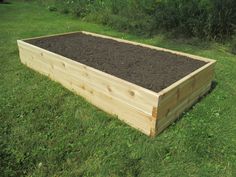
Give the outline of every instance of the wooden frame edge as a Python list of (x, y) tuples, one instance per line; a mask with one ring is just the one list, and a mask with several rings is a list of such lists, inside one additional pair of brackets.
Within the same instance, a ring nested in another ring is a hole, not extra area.
[[(204, 71), (212, 67), (213, 67), (212, 74), (212, 79), (207, 81), (202, 87), (198, 88), (198, 90), (194, 92), (193, 92), (188, 96), (191, 97), (195, 92), (199, 92), (202, 88), (209, 88), (210, 90), (209, 83), (211, 86), (215, 73), (214, 74), (214, 69), (216, 62), (217, 61), (212, 61), (208, 63), (200, 68), (189, 74), (183, 78), (177, 81), (168, 87), (159, 92), (158, 93), (158, 107), (156, 108), (161, 108), (160, 112), (161, 111), (162, 111), (163, 98), (164, 98), (164, 102), (166, 102), (166, 99), (169, 99), (169, 96), (166, 96), (169, 94), (175, 89), (184, 84), (185, 84), (191, 79), (195, 77), (202, 72), (206, 72)], [(158, 109), (157, 113), (156, 130), (156, 134), (160, 134), (164, 129), (163, 128), (160, 132), (159, 128), (160, 128), (158, 124), (159, 124), (159, 120), (163, 118), (158, 115), (159, 114), (160, 114)], [(196, 95), (197, 97), (201, 97), (202, 93), (204, 96), (209, 90), (204, 91), (203, 89), (204, 93), (204, 94), (201, 91), (198, 96)], [(169, 122), (167, 126), (171, 125), (171, 122)], [(185, 101), (186, 100), (182, 100), (180, 104)], [(179, 117), (176, 117), (176, 118), (172, 120), (175, 120)], [(196, 101), (194, 101), (193, 104), (196, 103)], [(188, 109), (188, 107), (187, 107), (184, 109)], [(172, 94), (171, 98), (173, 96)], [(194, 100), (193, 98), (192, 102)]]
[(123, 83), (124, 83), (133, 87), (135, 87), (139, 89), (156, 97), (158, 96), (157, 93), (151, 90), (150, 90), (138, 85), (125, 80), (117, 77), (113, 75), (106, 73), (97, 69), (81, 63), (79, 62), (77, 62), (71, 59), (55, 53), (44, 49), (39, 47), (26, 42), (22, 40), (17, 40), (18, 45), (20, 43), (21, 43), (25, 45), (27, 45), (34, 48), (39, 49), (45, 52), (47, 52), (62, 59), (64, 59), (72, 63), (73, 64), (77, 65), (77, 64), (85, 67), (90, 69), (91, 70), (92, 70), (109, 78), (111, 78)]
[[(127, 120), (122, 117), (121, 116), (121, 121), (126, 123), (132, 127), (140, 131), (148, 136), (150, 136), (151, 127), (149, 123), (152, 119), (151, 114), (150, 112), (147, 112), (139, 108), (134, 106), (135, 105), (130, 104), (119, 98), (112, 98), (116, 101), (123, 102), (129, 107), (136, 110), (138, 112), (139, 112), (144, 115), (145, 119), (148, 118), (148, 121), (145, 123), (149, 124), (149, 128), (145, 130), (140, 128), (134, 124), (133, 125), (128, 122)], [(34, 45), (29, 44), (23, 41), (18, 40), (18, 45), (23, 54), (25, 50), (35, 50)], [(73, 87), (72, 89), (67, 87), (59, 81), (55, 79), (52, 75), (47, 75), (49, 78), (55, 81), (60, 83), (65, 87), (70, 90), (78, 94), (78, 92), (73, 90)], [(49, 51), (39, 48), (39, 49), (38, 53), (42, 56), (46, 55), (46, 53), (53, 54), (54, 54)], [(41, 70), (38, 70), (28, 65), (27, 66), (31, 68), (37, 72), (42, 74), (44, 75), (46, 75), (42, 73)], [(51, 55), (54, 57), (55, 61), (58, 60), (62, 59), (61, 58), (57, 58), (57, 55)], [(68, 64), (68, 65), (71, 64), (69, 60), (64, 61), (69, 63)], [(95, 106), (101, 109), (103, 109), (102, 108), (95, 104)], [(42, 51), (43, 55), (40, 54)], [(88, 100), (89, 102), (92, 100)], [(101, 90), (97, 91), (100, 92)], [(107, 113), (111, 114), (110, 112)], [(157, 100), (157, 95), (156, 98)], [(63, 56), (62, 58), (64, 58)], [(104, 92), (103, 94), (105, 94)]]
[(189, 54), (182, 52), (177, 51), (168, 49), (155, 46), (150, 45), (137, 42), (127, 40), (114, 37), (107, 36), (99, 34), (89, 32), (85, 31), (79, 31), (85, 34), (95, 36), (104, 38), (109, 39), (110, 39), (120, 42), (136, 45), (141, 46), (147, 48), (156, 49), (154, 50), (162, 51), (178, 55), (189, 57), (190, 59), (194, 59), (206, 62), (214, 62), (215, 60), (203, 57), (202, 57), (195, 55)]
[(100, 37), (117, 41), (117, 42), (121, 42), (136, 45), (141, 46), (147, 48), (156, 49), (154, 50), (162, 51), (174, 54), (183, 56), (188, 57), (191, 59), (194, 59), (206, 62), (214, 62), (215, 60), (208, 58), (195, 55), (186, 53), (184, 52), (177, 51), (164, 48), (151, 45), (141, 43), (128, 40), (124, 39), (122, 39), (115, 37), (108, 36), (92, 32), (89, 32), (81, 30), (82, 31), (75, 31), (62, 33), (56, 34), (46, 35), (37, 37), (33, 37), (29, 38), (21, 39), (21, 41), (35, 39), (50, 37), (64, 35), (78, 33), (80, 32), (84, 34)]
[[(206, 68), (212, 65), (215, 65), (216, 61), (211, 59), (181, 52), (167, 49), (154, 46), (131, 41), (103, 35), (84, 31), (75, 31), (73, 32), (69, 32), (57, 34), (49, 35), (42, 36), (29, 38), (18, 40), (17, 41), (18, 47), (20, 43), (27, 45), (34, 48), (42, 50), (62, 59), (66, 59), (69, 62), (73, 64), (78, 64), (86, 67), (106, 77), (115, 79), (122, 83), (124, 83), (133, 87), (135, 87), (156, 97), (157, 101), (157, 105), (153, 107), (151, 126), (150, 135), (148, 135), (154, 137), (157, 133), (157, 125), (156, 125), (158, 118), (158, 113), (159, 101), (160, 97), (167, 93), (190, 78), (197, 74)], [(79, 32), (85, 34), (108, 39), (114, 40), (118, 42), (126, 43), (134, 45), (142, 46), (142, 47), (154, 49), (160, 51), (168, 52), (169, 53), (188, 57), (191, 59), (199, 60), (205, 62), (206, 62), (206, 64), (172, 84), (159, 92), (155, 92), (133, 83), (117, 77), (113, 75), (104, 72), (89, 66), (75, 61), (71, 59), (44, 49), (31, 44), (24, 41), (27, 40), (36, 39), (50, 37), (63, 35), (77, 33)]]
[(199, 73), (203, 70), (207, 68), (212, 65), (215, 65), (216, 63), (216, 61), (214, 60), (204, 65), (191, 73), (187, 75), (181, 79), (175, 82), (166, 88), (157, 93), (159, 98), (161, 96), (173, 89), (177, 86), (188, 80), (190, 78)]

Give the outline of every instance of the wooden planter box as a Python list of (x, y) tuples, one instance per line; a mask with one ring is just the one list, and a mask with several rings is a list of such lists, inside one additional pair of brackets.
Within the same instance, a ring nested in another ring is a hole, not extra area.
[(186, 110), (192, 106), (199, 98), (209, 91), (213, 78), (215, 61), (210, 59), (152, 46), (106, 36), (85, 32), (81, 32), (84, 33), (103, 38), (115, 40), (123, 43), (127, 43), (170, 53), (178, 55), (190, 57), (194, 60), (200, 60), (206, 62), (206, 64), (168, 87), (157, 93), (124, 80), (114, 76), (67, 58), (30, 44), (21, 40), (17, 41), (19, 49), (20, 58), (22, 63), (42, 74), (43, 74), (60, 83), (65, 87), (77, 93), (99, 108), (111, 114), (117, 115), (118, 118), (149, 136), (153, 136), (160, 133)]

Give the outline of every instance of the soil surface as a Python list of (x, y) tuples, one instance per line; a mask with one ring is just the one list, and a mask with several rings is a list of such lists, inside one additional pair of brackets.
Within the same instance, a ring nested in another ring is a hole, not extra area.
[(66, 57), (105, 72), (123, 79), (153, 91), (158, 92), (174, 83), (195, 70), (206, 64), (205, 62), (191, 59), (190, 58), (177, 55), (148, 48), (140, 46), (118, 42), (114, 40), (97, 37), (80, 33), (69, 34), (28, 40), (26, 42)]

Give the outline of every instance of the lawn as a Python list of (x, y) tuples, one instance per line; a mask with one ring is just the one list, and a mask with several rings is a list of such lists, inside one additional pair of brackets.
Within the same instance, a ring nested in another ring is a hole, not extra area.
[[(74, 17), (59, 14), (55, 12), (50, 12), (45, 8), (31, 2), (23, 2), (14, 0), (11, 4), (0, 4), (0, 120), (0, 176), (125, 176), (205, 176), (236, 176), (236, 56), (230, 53), (227, 45), (197, 41), (191, 42), (184, 40), (172, 40), (159, 35), (152, 38), (145, 38), (118, 32), (110, 28), (80, 21)], [(31, 70), (20, 63), (16, 41), (18, 39), (78, 30), (84, 30), (168, 48), (208, 57), (217, 60), (216, 73), (215, 79), (217, 83), (215, 89), (199, 103), (186, 113), (174, 124), (167, 129), (160, 135), (154, 138), (150, 138), (123, 123), (113, 116), (105, 113), (92, 105), (82, 98), (65, 89), (59, 84)]]

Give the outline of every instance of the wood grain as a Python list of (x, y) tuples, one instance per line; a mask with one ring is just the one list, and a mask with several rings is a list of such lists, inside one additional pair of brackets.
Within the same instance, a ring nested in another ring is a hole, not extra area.
[[(117, 115), (119, 119), (125, 122), (131, 126), (150, 136), (154, 136), (161, 132), (179, 117), (182, 113), (190, 108), (201, 97), (208, 92), (211, 87), (211, 83), (214, 77), (214, 72), (215, 60), (184, 53), (162, 48), (116, 38), (82, 31), (84, 34), (115, 40), (119, 42), (127, 43), (141, 46), (182, 56), (186, 56), (192, 59), (199, 60), (206, 62), (206, 65), (200, 68), (174, 83), (168, 87), (157, 93), (137, 85), (90, 67), (78, 62), (30, 44), (22, 40), (18, 40), (19, 54), (22, 63), (42, 74), (47, 76), (53, 80), (59, 82), (65, 87), (83, 97), (99, 108), (113, 115)], [(65, 33), (64, 34), (50, 35), (27, 39), (32, 39), (69, 34), (71, 33)]]
[(128, 84), (124, 83), (120, 80), (115, 78), (109, 79), (99, 72), (94, 69), (90, 69), (90, 67), (83, 65), (76, 65), (70, 61), (63, 57), (63, 60), (58, 59), (58, 56), (52, 55), (49, 52), (42, 49), (38, 49), (30, 46), (29, 44), (20, 41), (18, 42), (19, 48), (21, 61), (26, 65), (31, 68), (41, 73), (60, 83), (67, 88), (86, 98), (89, 101), (96, 106), (109, 113), (117, 115), (120, 119), (132, 126), (138, 129), (144, 133), (150, 136), (152, 116), (152, 112), (153, 106), (156, 106), (157, 100), (157, 95), (138, 86), (132, 84)]

